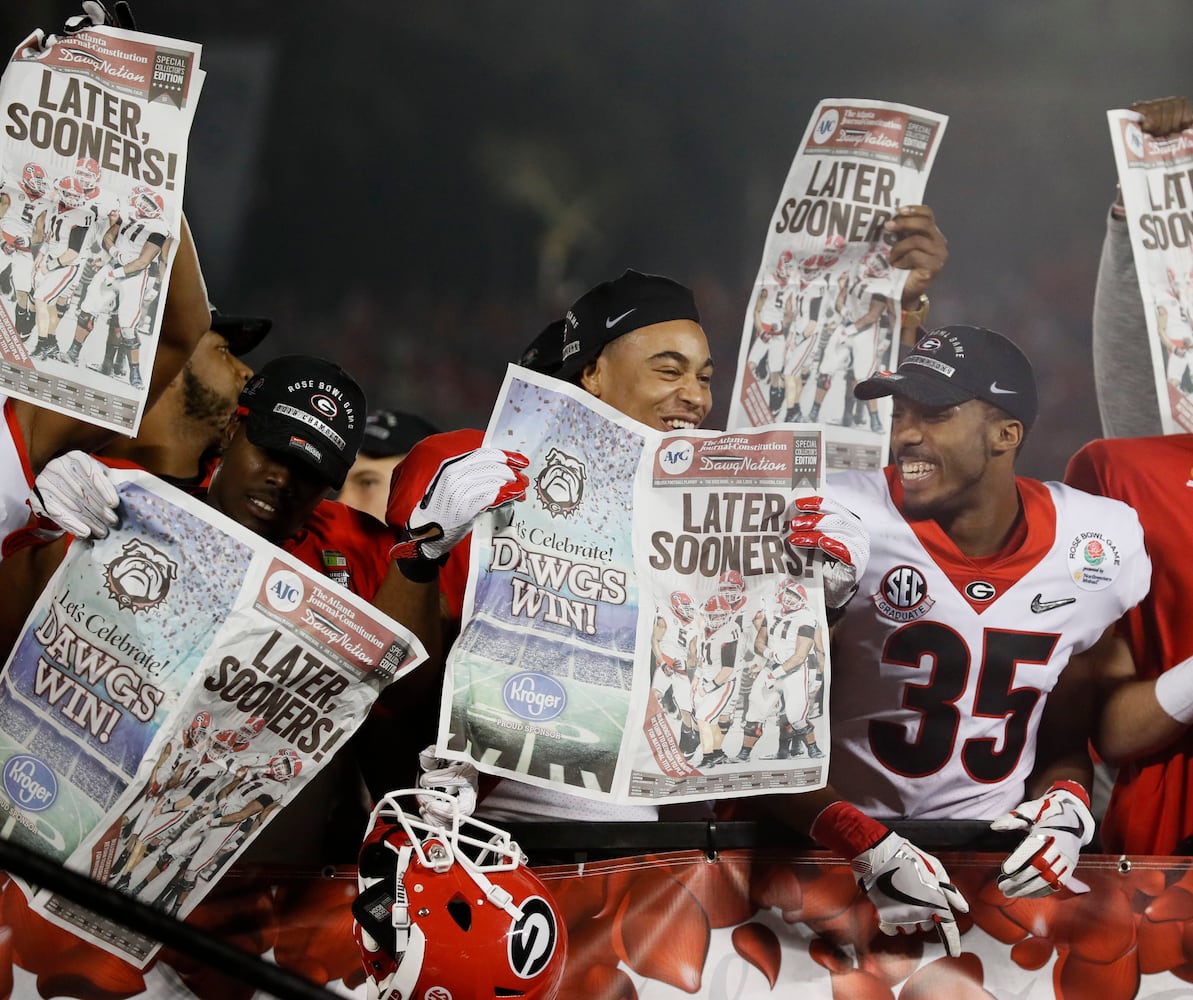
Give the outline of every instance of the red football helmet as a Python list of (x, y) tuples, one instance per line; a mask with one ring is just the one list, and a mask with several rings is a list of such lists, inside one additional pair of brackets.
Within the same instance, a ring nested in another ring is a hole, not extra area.
[(158, 218), (165, 210), (164, 199), (145, 184), (134, 187), (130, 196), (130, 204), (134, 215), (138, 218), (149, 219)]
[(56, 186), (57, 196), (60, 203), (68, 208), (77, 208), (83, 206), (87, 200), (87, 195), (79, 181), (73, 177), (61, 177)]
[(24, 165), (22, 172), (20, 184), (29, 198), (36, 199), (46, 194), (48, 181), (45, 169), (37, 163), (29, 162)]
[(890, 267), (889, 255), (880, 250), (873, 250), (866, 254), (863, 263), (865, 277), (878, 278), (884, 277), (889, 273)]
[(209, 712), (199, 711), (194, 717), (182, 734), (183, 747), (192, 748), (200, 744), (207, 735), (211, 725), (211, 717)]
[(693, 621), (696, 615), (696, 606), (691, 596), (684, 592), (678, 590), (671, 593), (670, 600), (672, 611), (679, 620), (685, 623), (689, 623)]
[(780, 283), (785, 283), (789, 280), (795, 269), (795, 256), (791, 250), (784, 250), (780, 255), (777, 262), (775, 274)]
[(791, 577), (786, 577), (780, 583), (777, 595), (779, 604), (783, 611), (788, 614), (794, 613), (804, 607), (807, 602), (807, 592), (803, 585)]
[(746, 601), (746, 590), (744, 581), (741, 572), (734, 570), (729, 570), (721, 573), (718, 582), (718, 592), (733, 610), (740, 610)]
[[(563, 973), (567, 947), (566, 930), (548, 889), (527, 866), (519, 848), (503, 830), (459, 814), (457, 798), (447, 793), (411, 788), (388, 793), (373, 810), (359, 858), (358, 895), (353, 904), (354, 933), (369, 980), (369, 994), (381, 1000), (423, 1000), (427, 998), (499, 997), (556, 1000)], [(415, 794), (438, 798), (453, 817), (444, 827), (404, 810), (398, 800), (405, 796), (413, 807)]]
[(236, 742), (243, 745), (235, 749), (244, 749), (253, 738), (260, 734), (266, 723), (265, 718), (255, 717), (249, 717), (236, 729)]
[(92, 158), (79, 158), (76, 164), (75, 175), (84, 190), (90, 193), (98, 186), (100, 178), (100, 168), (98, 162)]
[(708, 599), (703, 608), (705, 634), (710, 636), (718, 631), (732, 620), (736, 610), (723, 595), (718, 594)]
[(298, 775), (302, 769), (302, 761), (300, 755), (294, 750), (290, 748), (284, 748), (276, 752), (267, 765), (267, 775), (274, 780), (280, 782), (285, 782)]

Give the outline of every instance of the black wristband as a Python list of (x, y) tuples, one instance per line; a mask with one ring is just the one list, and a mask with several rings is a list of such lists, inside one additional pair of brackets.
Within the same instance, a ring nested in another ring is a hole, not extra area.
[(435, 581), (439, 574), (439, 563), (419, 558), (410, 559), (395, 559), (394, 563), (405, 578), (416, 583), (429, 583)]

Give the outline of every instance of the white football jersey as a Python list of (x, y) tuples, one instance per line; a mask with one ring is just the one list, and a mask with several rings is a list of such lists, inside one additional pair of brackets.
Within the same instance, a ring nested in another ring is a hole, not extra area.
[(164, 220), (134, 218), (122, 223), (117, 233), (110, 252), (113, 262), (120, 265), (129, 264), (139, 257), (146, 243), (154, 236), (159, 236), (159, 247), (168, 238), (169, 230)]
[(769, 620), (766, 643), (768, 660), (778, 665), (782, 665), (794, 655), (802, 631), (806, 634), (814, 634), (817, 625), (816, 616), (811, 608), (805, 606), (795, 611), (774, 616)]
[(0, 192), (9, 198), (9, 206), (0, 220), (0, 229), (7, 238), (24, 238), (27, 247), (33, 240), (37, 218), (52, 208), (52, 201), (44, 195), (32, 199), (19, 184), (7, 183), (0, 187)]
[(883, 473), (841, 473), (829, 477), (830, 493), (870, 527), (872, 546), (869, 563), (848, 613), (834, 635), (831, 704), (832, 741), (830, 783), (844, 798), (875, 818), (992, 819), (1020, 804), (1034, 764), (1037, 734), (1045, 701), (1071, 656), (1089, 649), (1112, 623), (1147, 595), (1151, 568), (1136, 513), (1127, 505), (1057, 484), (1018, 479), (1027, 525), (1025, 539), (1010, 554), (975, 562), (963, 556), (935, 521), (907, 522), (895, 507), (901, 491), (893, 468)]

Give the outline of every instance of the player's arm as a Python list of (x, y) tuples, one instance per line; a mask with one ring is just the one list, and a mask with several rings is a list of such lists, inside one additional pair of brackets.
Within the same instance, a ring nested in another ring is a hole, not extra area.
[(155, 233), (148, 237), (137, 258), (128, 264), (116, 267), (115, 270), (118, 277), (127, 277), (132, 276), (144, 270), (161, 254), (166, 241), (166, 235), (162, 233)]
[[(236, 825), (263, 812), (267, 807), (266, 803), (263, 803), (260, 797), (250, 802), (235, 812), (222, 815), (215, 819), (212, 825), (216, 827), (227, 827)], [(273, 800), (270, 800), (271, 805)]]
[(813, 644), (815, 632), (813, 626), (802, 626), (799, 631), (794, 650), (791, 656), (784, 660), (782, 667), (783, 673), (789, 673), (799, 667), (807, 659)]
[(1193, 657), (1171, 667), (1154, 680), (1137, 678), (1134, 664), (1125, 642), (1119, 638), (1122, 649), (1118, 661), (1118, 669), (1111, 675), (1119, 680), (1107, 695), (1098, 718), (1093, 747), (1109, 765), (1118, 766), (1136, 757), (1161, 749), (1183, 734), (1193, 719)]
[(6, 214), (11, 205), (11, 197), (6, 193), (0, 191), (0, 219), (2, 219)]
[(758, 655), (765, 657), (767, 650), (769, 630), (768, 621), (765, 612), (759, 611), (755, 616), (754, 620), (756, 627), (756, 632), (754, 640), (754, 652)]
[(1127, 671), (1134, 673), (1129, 651), (1111, 626), (1103, 633), (1095, 644), (1084, 652), (1071, 657), (1046, 701), (1038, 732), (1035, 766), (1026, 786), (1028, 797), (1039, 796), (1057, 781), (1074, 781), (1088, 789), (1092, 780), (1092, 764), (1088, 751), (1088, 744), (1093, 735), (1099, 707), (1107, 692)]
[(5, 540), (5, 557), (0, 563), (0, 592), (6, 596), (0, 603), (0, 658), (5, 659), (20, 637), (25, 622), (56, 569), (64, 557), (70, 536), (63, 536), (48, 542), (32, 537), (19, 549), (13, 545), (25, 532), (35, 537), (37, 528), (29, 527), (15, 532)]
[(1045, 896), (1065, 887), (1080, 893), (1089, 889), (1075, 874), (1081, 849), (1092, 840), (1095, 828), (1088, 791), (1092, 776), (1092, 764), (1087, 750), (1102, 695), (1115, 674), (1128, 670), (1124, 663), (1125, 647), (1110, 626), (1090, 649), (1071, 658), (1050, 694), (1040, 723), (1035, 768), (1026, 786), (1029, 798), (991, 823), (991, 830), (1024, 832), (1024, 838), (1003, 862), (997, 883), (1008, 898)]
[[(210, 314), (205, 286), (188, 224), (183, 216), (182, 230), (165, 300), (161, 331), (150, 382), (147, 406), (151, 406), (179, 372), (210, 324)], [(97, 450), (113, 435), (111, 431), (79, 419), (23, 401), (13, 400), (14, 413), (24, 438), (35, 475), (55, 456), (74, 448), (85, 452)]]

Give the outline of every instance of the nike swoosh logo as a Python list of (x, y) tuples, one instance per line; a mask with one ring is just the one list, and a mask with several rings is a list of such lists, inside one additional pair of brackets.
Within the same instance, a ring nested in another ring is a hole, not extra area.
[(1009, 389), (1005, 389), (998, 386), (997, 382), (993, 382), (990, 387), (990, 392), (996, 394), (1018, 394), (1017, 390)]
[(895, 871), (888, 871), (878, 876), (875, 883), (881, 891), (890, 898), (914, 905), (940, 910), (948, 909), (946, 907), (928, 900), (909, 895), (894, 886)]
[(635, 307), (614, 318), (605, 318), (606, 329), (611, 329), (621, 321), (635, 311), (636, 311), (636, 307)]
[(1077, 598), (1070, 598), (1047, 601), (1042, 600), (1042, 594), (1037, 594), (1033, 599), (1030, 606), (1031, 611), (1035, 613), (1042, 613), (1074, 603)]
[(1048, 829), (1051, 831), (1069, 833), (1079, 838), (1084, 837), (1085, 833), (1084, 824), (1079, 824), (1075, 826), (1064, 826), (1049, 824)]

